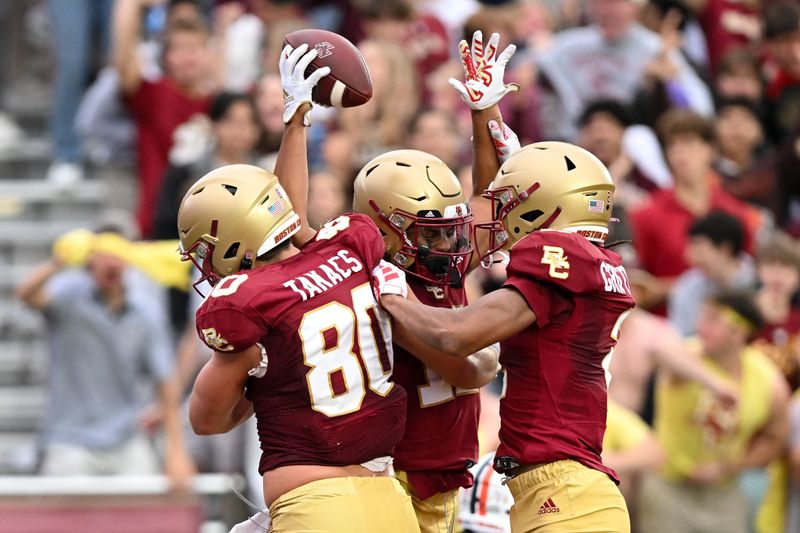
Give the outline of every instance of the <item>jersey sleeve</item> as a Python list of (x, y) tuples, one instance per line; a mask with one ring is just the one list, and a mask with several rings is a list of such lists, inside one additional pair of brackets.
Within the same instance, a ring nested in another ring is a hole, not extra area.
[(378, 264), (385, 254), (385, 243), (382, 235), (376, 224), (369, 216), (358, 213), (350, 213), (340, 216), (326, 223), (309, 242), (303, 248), (309, 244), (327, 240), (332, 242), (338, 241), (352, 250), (362, 259), (370, 271)]
[(212, 350), (223, 352), (240, 352), (255, 345), (263, 337), (267, 334), (268, 329), (265, 325), (257, 323), (252, 317), (254, 313), (248, 312), (221, 299), (216, 299), (211, 295), (207, 301), (198, 309), (196, 316), (196, 326), (199, 337)]
[(511, 251), (511, 258), (507, 268), (507, 280), (504, 286), (517, 290), (525, 299), (537, 318), (537, 323), (544, 327), (554, 315), (563, 310), (563, 304), (569, 294), (579, 294), (594, 291), (598, 286), (595, 259), (575, 239), (574, 235), (552, 232), (532, 233), (517, 243)]

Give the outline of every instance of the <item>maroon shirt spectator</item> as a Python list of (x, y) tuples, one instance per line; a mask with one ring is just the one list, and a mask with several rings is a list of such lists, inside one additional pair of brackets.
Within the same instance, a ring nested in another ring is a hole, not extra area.
[[(201, 96), (193, 97), (187, 94), (169, 78), (162, 78), (155, 82), (143, 81), (134, 93), (126, 96), (125, 100), (137, 126), (137, 149), (139, 180), (139, 199), (137, 218), (142, 235), (149, 236), (153, 228), (153, 219), (163, 177), (168, 166), (168, 155), (173, 143), (172, 134), (178, 126), (185, 122), (194, 114), (207, 112), (210, 102), (210, 96)], [(154, 113), (154, 108), (160, 112)]]
[(697, 16), (705, 34), (712, 72), (716, 73), (721, 60), (727, 52), (736, 47), (751, 45), (756, 45), (761, 35), (760, 4), (759, 0), (696, 0), (686, 2), (698, 8)]
[(163, 78), (157, 81), (143, 80), (137, 51), (142, 15), (151, 4), (152, 0), (119, 0), (114, 14), (113, 57), (114, 65), (119, 74), (121, 90), (134, 118), (137, 128), (138, 173), (140, 182), (137, 217), (141, 233), (144, 237), (150, 236), (162, 178), (167, 167), (169, 150), (172, 146), (172, 135), (176, 127), (196, 113), (206, 113), (215, 78), (212, 71), (213, 63), (208, 45), (209, 33), (201, 20), (189, 18), (168, 19), (162, 56)]
[(633, 231), (633, 243), (638, 256), (639, 266), (657, 278), (652, 287), (648, 287), (649, 301), (640, 303), (645, 307), (653, 307), (654, 312), (664, 314), (663, 301), (675, 277), (684, 272), (689, 266), (684, 255), (688, 239), (688, 230), (693, 221), (715, 210), (727, 212), (742, 220), (746, 230), (745, 249), (751, 252), (755, 234), (762, 222), (760, 213), (750, 206), (736, 199), (721, 188), (719, 175), (711, 169), (714, 156), (714, 127), (705, 119), (689, 111), (674, 110), (665, 114), (659, 122), (659, 133), (663, 142), (668, 163), (673, 174), (674, 184), (672, 189), (656, 191), (644, 204), (631, 213), (630, 221)]
[(775, 144), (783, 141), (800, 127), (800, 52), (800, 5), (790, 1), (781, 1), (770, 6), (765, 13), (764, 32), (767, 55), (764, 66), (764, 71), (767, 82), (765, 93), (768, 135)]

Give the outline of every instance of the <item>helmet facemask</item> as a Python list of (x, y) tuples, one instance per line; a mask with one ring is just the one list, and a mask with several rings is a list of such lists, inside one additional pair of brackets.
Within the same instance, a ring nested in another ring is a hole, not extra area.
[[(505, 221), (510, 212), (527, 200), (541, 185), (535, 181), (529, 188), (518, 194), (513, 186), (490, 188), (483, 193), (482, 197), (490, 200), (491, 210), (493, 218), (491, 222), (475, 224), (476, 241), (476, 248), (482, 240), (477, 238), (479, 231), (489, 231), (488, 246), (486, 250), (477, 249), (483, 265), (490, 265), (496, 262), (495, 256), (509, 249), (517, 239), (511, 239), (505, 225)], [(538, 229), (548, 227), (561, 210), (557, 207), (555, 211)]]
[(181, 243), (179, 253), (182, 261), (191, 261), (201, 275), (193, 284), (193, 288), (202, 296), (198, 286), (207, 281), (212, 288), (219, 282), (221, 278), (214, 270), (212, 263), (212, 259), (217, 240), (216, 236), (218, 223), (215, 219), (211, 225), (211, 233), (205, 235), (194, 243), (188, 249), (184, 250)]
[(370, 202), (370, 206), (400, 242), (400, 247), (390, 259), (398, 266), (408, 273), (430, 284), (455, 288), (463, 288), (463, 280), (468, 268), (473, 250), (470, 239), (473, 216), (466, 204), (462, 203), (446, 207), (444, 214), (437, 211), (427, 210), (414, 214), (399, 210), (394, 211), (388, 216), (380, 210), (375, 202)]

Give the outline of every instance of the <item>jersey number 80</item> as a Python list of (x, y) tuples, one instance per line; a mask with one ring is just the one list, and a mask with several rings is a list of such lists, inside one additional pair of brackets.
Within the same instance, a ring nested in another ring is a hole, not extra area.
[[(366, 387), (381, 396), (387, 396), (394, 384), (389, 380), (392, 372), (392, 347), (385, 341), (391, 338), (391, 327), (386, 314), (376, 303), (369, 283), (352, 289), (352, 308), (338, 302), (331, 302), (305, 314), (301, 322), (298, 333), (301, 339), (305, 365), (311, 367), (306, 376), (312, 409), (331, 417), (345, 415), (359, 410), (366, 393)], [(345, 387), (343, 392), (335, 393), (331, 375), (340, 371)], [(325, 333), (335, 328), (337, 341), (334, 346), (326, 346)], [(381, 361), (379, 342), (383, 347), (389, 361)], [(354, 351), (357, 336), (361, 360)], [(381, 333), (382, 339), (376, 339), (375, 326)]]

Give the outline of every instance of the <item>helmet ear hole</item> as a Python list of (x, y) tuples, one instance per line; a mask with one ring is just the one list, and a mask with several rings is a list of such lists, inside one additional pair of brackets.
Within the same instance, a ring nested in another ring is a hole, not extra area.
[(230, 259), (236, 257), (240, 244), (241, 243), (237, 242), (231, 245), (228, 249), (223, 257), (225, 259)]
[(544, 214), (542, 210), (532, 210), (527, 212), (520, 215), (520, 218), (526, 221), (526, 222), (531, 223), (538, 218)]

